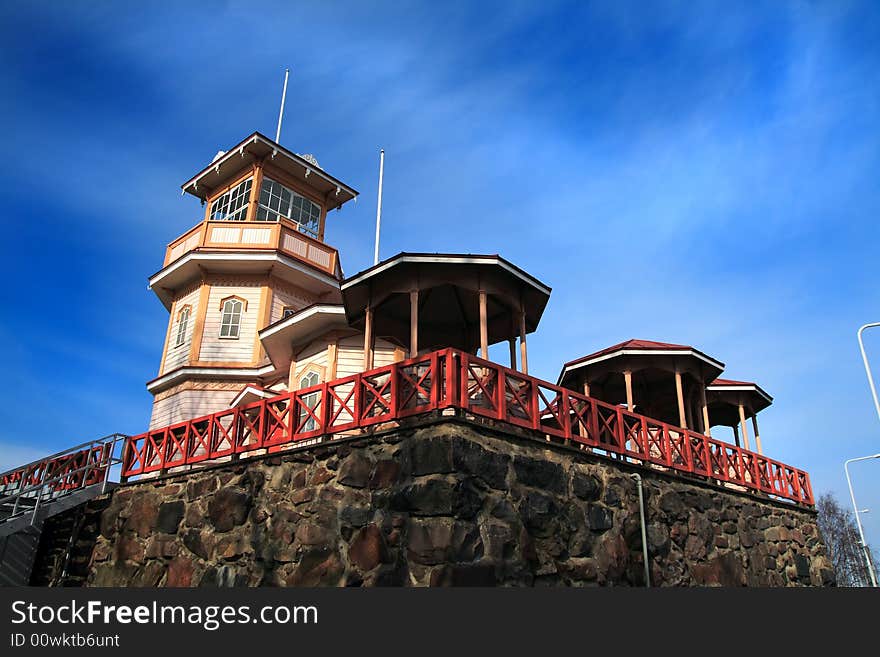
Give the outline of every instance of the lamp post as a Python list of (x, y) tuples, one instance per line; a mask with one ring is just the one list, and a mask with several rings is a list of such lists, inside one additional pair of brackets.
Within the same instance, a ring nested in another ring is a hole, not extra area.
[(856, 503), (852, 484), (848, 467), (850, 463), (858, 461), (873, 459), (880, 459), (880, 453), (873, 455), (855, 458), (845, 461), (845, 470), (854, 511), (856, 521), (863, 553), (872, 586), (877, 587), (878, 585), (868, 546), (865, 540), (860, 517), (860, 511)]
[(874, 322), (863, 325), (859, 328), (857, 334), (862, 357), (874, 403), (878, 418), (880, 418), (880, 400), (878, 400), (878, 394), (873, 379), (866, 353), (862, 337), (863, 332), (868, 328), (875, 327), (880, 327), (880, 322)]

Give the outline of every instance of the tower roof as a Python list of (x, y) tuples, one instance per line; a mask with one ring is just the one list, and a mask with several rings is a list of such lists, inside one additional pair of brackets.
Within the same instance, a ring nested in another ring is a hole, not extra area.
[(183, 191), (205, 201), (212, 191), (235, 179), (237, 175), (258, 160), (269, 159), (277, 167), (321, 193), (324, 197), (327, 209), (337, 208), (358, 195), (357, 191), (321, 169), (314, 157), (296, 154), (258, 132), (255, 132), (223, 154), (219, 154), (210, 164), (181, 186)]

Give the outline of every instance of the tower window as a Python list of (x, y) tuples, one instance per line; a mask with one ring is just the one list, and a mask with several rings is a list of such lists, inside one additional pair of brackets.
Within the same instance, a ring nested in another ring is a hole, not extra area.
[(245, 221), (252, 183), (252, 179), (247, 179), (219, 197), (212, 202), (211, 211), (209, 219), (219, 221)]
[[(306, 432), (315, 430), (316, 426), (315, 420), (305, 408), (301, 407), (299, 415), (299, 422), (302, 432)], [(310, 409), (316, 415), (318, 415), (317, 407), (320, 401), (320, 391), (317, 390), (301, 397), (302, 404)], [(320, 381), (319, 373), (310, 371), (299, 380), (299, 389), (305, 389), (317, 385)]]
[(178, 314), (177, 333), (176, 331), (175, 347), (181, 346), (184, 343), (186, 335), (189, 318), (190, 318), (191, 310), (190, 306), (184, 306)]
[(243, 301), (235, 297), (231, 297), (223, 301), (221, 307), (221, 315), (220, 338), (238, 338), (240, 333), (240, 329), (243, 306)]
[(321, 207), (277, 182), (268, 178), (263, 178), (256, 218), (259, 221), (278, 221), (281, 216), (297, 223), (300, 231), (313, 237), (318, 238)]

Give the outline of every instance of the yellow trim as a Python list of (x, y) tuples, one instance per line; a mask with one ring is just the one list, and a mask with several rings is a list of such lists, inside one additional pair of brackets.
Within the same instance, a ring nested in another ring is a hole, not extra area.
[(169, 315), (169, 322), (160, 362), (159, 375), (160, 376), (164, 374), (164, 370), (166, 359), (168, 352), (168, 347), (170, 340), (170, 336), (173, 324), (174, 324), (174, 312), (176, 309), (177, 300), (172, 303), (171, 311)]
[(337, 378), (338, 358), (338, 340), (335, 340), (328, 344), (327, 362), (328, 362), (327, 380), (333, 380)]
[(258, 312), (260, 314), (254, 338), (253, 361), (262, 361), (266, 356), (265, 351), (259, 338), (259, 331), (269, 325), (272, 301), (272, 290), (267, 279), (261, 289)]
[(261, 183), (262, 185), (263, 171), (262, 162), (256, 162), (253, 168), (253, 182), (251, 192), (249, 199), (249, 204), (246, 215), (246, 221), (251, 222), (256, 221), (256, 212), (258, 205)]
[(312, 363), (308, 363), (302, 367), (296, 377), (296, 390), (300, 390), (300, 383), (305, 374), (312, 371), (318, 375), (319, 379), (318, 383), (326, 382), (326, 367)]
[(200, 288), (196, 319), (193, 329), (193, 335), (188, 363), (189, 365), (199, 360), (203, 337), (211, 286), (203, 281)]
[(218, 310), (223, 313), (223, 307), (226, 302), (233, 299), (241, 301), (243, 305), (242, 312), (247, 312), (248, 301), (244, 298), (237, 295), (230, 295), (221, 299)]
[(176, 324), (174, 349), (181, 346), (185, 343), (185, 333), (184, 336), (184, 340), (179, 342), (178, 339), (180, 328), (181, 319), (184, 311), (188, 311), (187, 322), (192, 316), (192, 304), (185, 304), (179, 308), (176, 315)]

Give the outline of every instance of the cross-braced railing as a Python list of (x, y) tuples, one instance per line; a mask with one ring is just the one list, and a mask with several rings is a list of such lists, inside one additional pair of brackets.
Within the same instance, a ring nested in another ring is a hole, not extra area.
[(361, 373), (133, 436), (127, 442), (123, 460), (123, 478), (173, 471), (179, 468), (252, 453), (257, 450), (278, 451), (310, 440), (351, 433), (414, 416), (449, 409), (534, 431), (551, 438), (640, 465), (696, 475), (716, 484), (735, 486), (811, 506), (815, 502), (807, 473), (759, 454), (600, 401), (454, 349), (445, 349)]
[(0, 474), (0, 523), (12, 520), (26, 514), (31, 514), (32, 519), (36, 518), (40, 509), (58, 499), (82, 489), (99, 486), (103, 492), (110, 482), (111, 470), (122, 463), (121, 457), (127, 436), (120, 434), (114, 434), (82, 444)]

